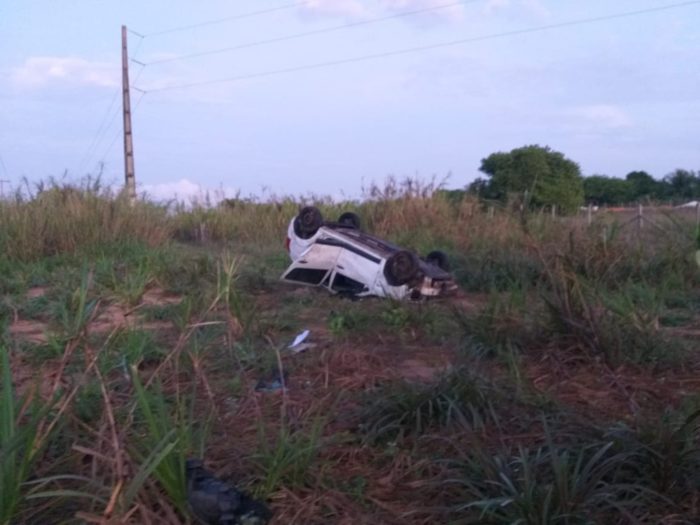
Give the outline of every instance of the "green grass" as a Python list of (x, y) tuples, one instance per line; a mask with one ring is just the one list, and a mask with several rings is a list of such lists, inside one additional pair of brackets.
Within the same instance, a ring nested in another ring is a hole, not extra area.
[(465, 523), (498, 524), (504, 523), (545, 524), (614, 523), (632, 516), (654, 500), (654, 495), (641, 484), (623, 481), (622, 474), (630, 457), (624, 454), (611, 452), (612, 443), (603, 443), (574, 448), (550, 445), (536, 449), (520, 448), (516, 452), (493, 455), (476, 447), (461, 466), (464, 473), (463, 478), (450, 481), (464, 489), (464, 503), (451, 509)]
[(320, 416), (310, 417), (308, 428), (294, 428), (284, 419), (278, 430), (271, 433), (260, 423), (258, 427), (258, 448), (252, 457), (263, 476), (258, 484), (256, 491), (259, 496), (266, 497), (282, 487), (287, 487), (292, 489), (309, 486), (313, 483), (312, 469), (322, 447), (322, 435), (326, 421)]
[(449, 426), (458, 426), (463, 429), (476, 430), (482, 429), (486, 423), (497, 419), (495, 405), (503, 395), (494, 385), (482, 378), (470, 368), (464, 367), (447, 372), (433, 383), (419, 384), (408, 382), (396, 384), (368, 393), (366, 403), (359, 416), (360, 428), (367, 442), (372, 443), (391, 441), (400, 441), (409, 436), (417, 436)]
[(34, 397), (30, 400), (18, 398), (13, 386), (8, 352), (4, 346), (0, 345), (0, 363), (2, 367), (0, 396), (0, 525), (10, 525), (16, 522), (28, 495), (28, 487), (24, 484), (32, 477), (33, 468), (42, 454), (50, 436), (42, 433), (42, 426), (51, 416), (52, 403), (43, 404)]

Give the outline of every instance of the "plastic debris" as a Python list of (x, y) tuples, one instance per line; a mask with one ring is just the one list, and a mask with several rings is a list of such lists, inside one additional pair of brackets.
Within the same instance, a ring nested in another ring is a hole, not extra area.
[(294, 340), (287, 348), (293, 353), (300, 353), (313, 348), (317, 345), (315, 343), (305, 342), (310, 334), (310, 330), (304, 330), (296, 336)]
[(292, 349), (301, 344), (305, 341), (310, 334), (310, 331), (307, 329), (298, 334), (294, 340), (288, 347), (288, 348)]
[(204, 523), (208, 525), (263, 525), (268, 522), (272, 514), (268, 507), (263, 503), (253, 499), (244, 492), (237, 489), (218, 478), (204, 468), (202, 460), (198, 459), (187, 459), (186, 464), (187, 496), (189, 505), (193, 513)]
[(303, 343), (301, 344), (296, 346), (292, 348), (290, 348), (293, 353), (297, 354), (316, 347), (317, 345), (314, 343)]

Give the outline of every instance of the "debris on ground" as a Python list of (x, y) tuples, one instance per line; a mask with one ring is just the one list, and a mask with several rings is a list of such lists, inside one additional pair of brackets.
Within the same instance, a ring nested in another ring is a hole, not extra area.
[(189, 506), (194, 514), (207, 525), (265, 525), (271, 517), (271, 512), (265, 504), (253, 499), (244, 492), (221, 480), (204, 468), (202, 460), (198, 459), (189, 459), (186, 463), (187, 494)]
[(303, 343), (310, 334), (310, 332), (308, 329), (303, 331), (296, 336), (294, 340), (288, 347), (290, 349), (295, 347)]
[(271, 371), (269, 375), (260, 379), (256, 385), (255, 390), (259, 392), (273, 392), (285, 389), (287, 382), (287, 375), (286, 370), (284, 373), (280, 373), (279, 369), (276, 368)]
[(304, 330), (296, 336), (294, 340), (287, 348), (293, 353), (297, 354), (313, 348), (317, 346), (315, 343), (305, 342), (310, 334), (310, 330)]

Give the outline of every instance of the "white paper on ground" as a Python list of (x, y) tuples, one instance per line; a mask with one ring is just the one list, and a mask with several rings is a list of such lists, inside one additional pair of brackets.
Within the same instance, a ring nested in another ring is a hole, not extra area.
[(295, 347), (299, 345), (305, 341), (308, 336), (309, 336), (310, 332), (309, 330), (304, 330), (304, 331), (298, 334), (294, 340), (288, 347), (290, 349)]

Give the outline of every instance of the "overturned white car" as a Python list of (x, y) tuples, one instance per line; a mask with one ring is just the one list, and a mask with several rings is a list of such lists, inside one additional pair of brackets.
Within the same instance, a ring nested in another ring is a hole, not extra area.
[(375, 296), (399, 299), (418, 299), (443, 295), (457, 289), (449, 272), (448, 261), (444, 253), (437, 251), (432, 252), (423, 260), (415, 254), (360, 230), (359, 217), (353, 213), (345, 213), (335, 222), (325, 222), (319, 210), (314, 207), (306, 207), (289, 223), (286, 244), (292, 263), (282, 276), (282, 280), (292, 283), (326, 287), (330, 292), (359, 297)]

